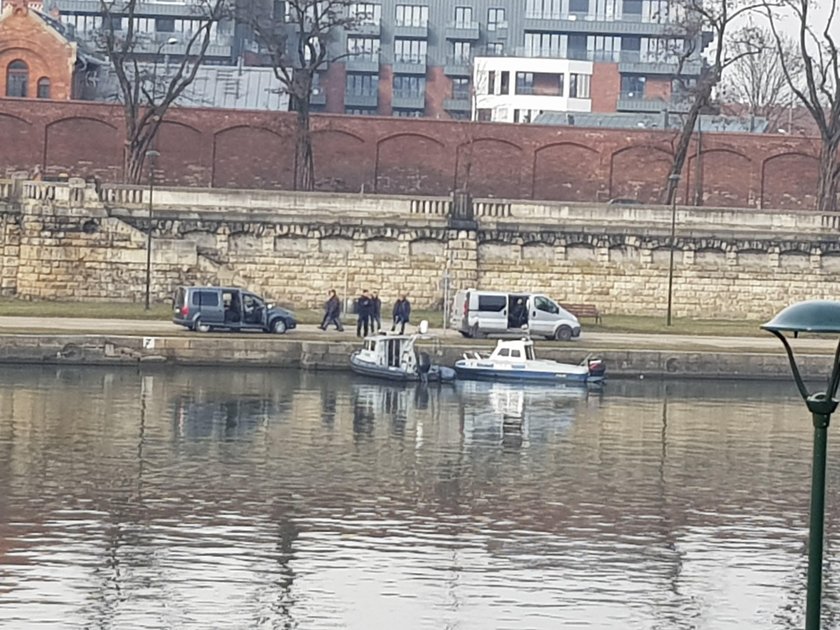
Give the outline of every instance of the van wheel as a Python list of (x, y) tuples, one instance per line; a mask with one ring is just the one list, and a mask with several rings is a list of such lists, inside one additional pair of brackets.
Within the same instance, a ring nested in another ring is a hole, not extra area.
[(555, 339), (559, 341), (569, 341), (572, 336), (572, 331), (570, 327), (566, 326), (560, 326), (555, 332)]
[(286, 332), (287, 328), (285, 321), (282, 319), (278, 319), (273, 322), (271, 329), (273, 333), (278, 334), (283, 334)]
[(202, 323), (200, 319), (196, 319), (194, 326), (194, 330), (201, 333), (206, 333), (210, 331), (210, 326), (206, 324)]

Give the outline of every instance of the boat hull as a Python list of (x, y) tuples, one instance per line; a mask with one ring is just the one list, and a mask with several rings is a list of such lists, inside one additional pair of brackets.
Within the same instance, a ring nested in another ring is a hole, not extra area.
[(500, 369), (485, 367), (474, 367), (467, 365), (460, 365), (456, 362), (455, 369), (458, 378), (476, 380), (518, 382), (525, 382), (565, 384), (583, 384), (602, 381), (604, 376), (592, 376), (586, 372), (575, 373), (552, 371), (540, 371), (512, 369)]
[[(420, 382), (424, 377), (417, 373), (413, 373), (397, 369), (391, 369), (360, 360), (355, 354), (350, 356), (350, 363), (352, 371), (358, 374), (374, 378), (382, 379), (394, 382)], [(439, 366), (432, 366), (428, 373), (425, 375), (425, 380), (433, 382), (446, 382), (454, 380), (456, 375), (454, 370), (450, 368)]]

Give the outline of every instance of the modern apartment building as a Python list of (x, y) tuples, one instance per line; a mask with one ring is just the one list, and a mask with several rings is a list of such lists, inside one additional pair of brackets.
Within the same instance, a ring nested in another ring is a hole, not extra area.
[[(669, 19), (669, 0), (384, 0), (354, 4), (352, 10), (362, 22), (355, 31), (342, 34), (332, 46), (350, 55), (326, 70), (314, 103), (328, 111), (361, 114), (470, 118), (527, 123), (543, 111), (617, 112), (653, 112), (680, 106), (671, 102), (678, 66), (676, 55), (682, 46)], [(699, 76), (701, 62), (698, 53), (682, 67), (683, 79)]]
[[(349, 9), (359, 22), (352, 31), (337, 33), (330, 45), (333, 58), (342, 58), (330, 64), (319, 77), (312, 99), (313, 109), (336, 113), (495, 120), (525, 123), (545, 111), (594, 112), (657, 112), (680, 107), (671, 101), (678, 67), (673, 54), (680, 44), (669, 21), (669, 0), (383, 0), (353, 3)], [(196, 27), (196, 0), (138, 0), (137, 29), (148, 34), (143, 47), (148, 58), (183, 55), (185, 43)], [(248, 28), (231, 20), (215, 25), (207, 64), (247, 66), (250, 59), (257, 63), (260, 55), (249, 55)], [(47, 0), (82, 40), (101, 26), (100, 0)], [(681, 68), (684, 78), (700, 75), (701, 63), (699, 53)], [(285, 15), (284, 0), (271, 0), (275, 15)]]

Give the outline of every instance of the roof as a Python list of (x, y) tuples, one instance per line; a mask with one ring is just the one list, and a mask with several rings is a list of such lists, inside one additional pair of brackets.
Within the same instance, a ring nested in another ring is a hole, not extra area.
[[(288, 95), (281, 89), (281, 85), (271, 68), (202, 65), (198, 69), (195, 79), (176, 102), (179, 106), (272, 111), (281, 111), (288, 110)], [(101, 77), (97, 90), (97, 100), (116, 100), (120, 92), (113, 71), (109, 69), (105, 75)], [(162, 82), (167, 76), (167, 67), (165, 63), (158, 63), (155, 69)], [(141, 62), (140, 67), (144, 70), (151, 70), (154, 64)]]
[[(590, 113), (568, 112), (543, 112), (534, 120), (535, 124), (562, 126), (597, 127), (619, 129), (681, 129), (684, 119), (684, 114), (674, 113)], [(701, 115), (698, 119), (697, 128), (707, 132), (754, 133), (766, 133), (768, 129), (768, 122), (765, 118), (755, 117), (737, 117), (714, 115)]]

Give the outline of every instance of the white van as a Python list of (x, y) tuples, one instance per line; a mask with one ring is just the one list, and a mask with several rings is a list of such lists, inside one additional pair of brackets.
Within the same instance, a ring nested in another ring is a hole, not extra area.
[(522, 331), (523, 326), (527, 326), (531, 335), (566, 341), (580, 336), (580, 324), (578, 319), (550, 298), (541, 294), (480, 291), (475, 289), (459, 290), (455, 295), (451, 318), (452, 327), (466, 337), (480, 338), (490, 334), (514, 334)]

